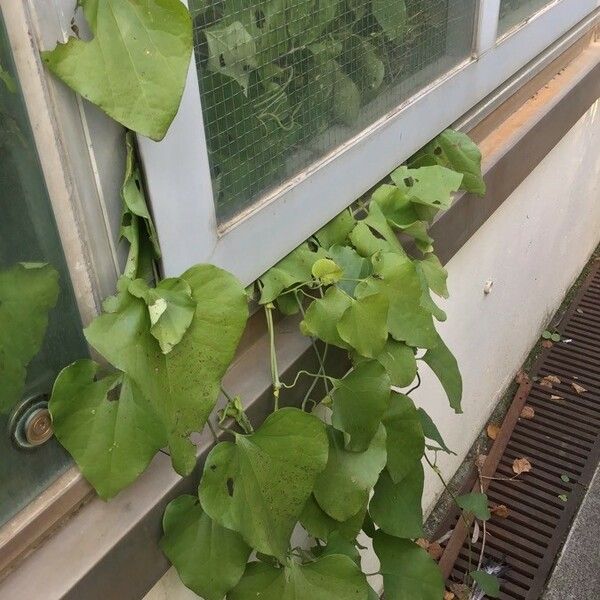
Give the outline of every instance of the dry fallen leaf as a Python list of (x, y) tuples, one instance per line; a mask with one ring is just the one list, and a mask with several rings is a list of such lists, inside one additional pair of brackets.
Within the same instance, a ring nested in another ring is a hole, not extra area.
[(443, 600), (455, 600), (456, 597), (454, 593), (448, 590), (445, 590)]
[(552, 388), (554, 384), (560, 384), (561, 382), (560, 378), (554, 375), (548, 375), (546, 376), (540, 380), (539, 384), (542, 386)]
[(543, 340), (541, 343), (542, 347), (546, 349), (548, 349), (552, 348), (554, 344), (553, 343), (551, 340)]
[(476, 457), (475, 461), (475, 465), (480, 469), (483, 468), (484, 465), (488, 457), (487, 454), (480, 454)]
[(501, 518), (506, 518), (509, 516), (510, 512), (506, 505), (501, 504), (499, 505), (494, 505), (490, 508), (490, 512), (494, 515)]
[(454, 594), (457, 600), (469, 600), (471, 593), (470, 587), (468, 585), (460, 583), (451, 582), (447, 585)]
[(573, 388), (577, 393), (578, 394), (582, 394), (588, 391), (587, 390), (585, 387), (584, 387), (576, 383), (571, 383), (571, 385)]
[(427, 549), (427, 551), (432, 558), (436, 561), (440, 559), (443, 553), (443, 549), (441, 545), (440, 544), (436, 542), (432, 542)]
[(551, 395), (550, 398), (550, 400), (557, 401), (564, 401), (564, 398), (560, 396), (556, 395)]
[(522, 410), (520, 416), (525, 419), (529, 419), (529, 420), (533, 419), (535, 415), (535, 411), (534, 408), (528, 405), (525, 405)]
[(415, 541), (416, 544), (425, 550), (428, 550), (430, 543), (429, 541), (423, 538), (417, 538)]
[(524, 369), (519, 369), (519, 370), (516, 374), (515, 378), (515, 382), (520, 385), (524, 383), (529, 381), (529, 378), (527, 374), (522, 370)]
[(532, 471), (532, 466), (528, 459), (524, 458), (518, 458), (514, 460), (512, 467), (514, 473), (518, 475), (522, 473)]
[(496, 424), (490, 423), (489, 425), (488, 423), (486, 430), (487, 434), (490, 439), (495, 440), (500, 430), (500, 426)]

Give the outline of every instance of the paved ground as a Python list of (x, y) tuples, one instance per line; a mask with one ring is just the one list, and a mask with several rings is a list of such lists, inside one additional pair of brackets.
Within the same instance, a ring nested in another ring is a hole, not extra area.
[(600, 466), (596, 472), (573, 524), (560, 556), (549, 581), (543, 600), (600, 600)]

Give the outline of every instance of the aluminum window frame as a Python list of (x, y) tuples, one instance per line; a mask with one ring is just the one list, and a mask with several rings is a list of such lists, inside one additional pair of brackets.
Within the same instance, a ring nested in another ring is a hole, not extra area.
[(479, 102), (600, 6), (599, 0), (556, 0), (523, 23), (497, 40), (500, 0), (480, 0), (476, 26), (473, 55), (376, 121), (360, 133), (306, 169), (223, 226), (218, 226), (213, 196), (196, 65), (192, 59), (180, 109), (165, 139), (158, 143), (139, 136), (139, 142), (151, 203), (163, 252), (163, 269), (166, 276), (177, 275), (195, 263), (209, 262), (231, 271), (246, 284), (250, 283), (379, 181), (410, 155)]

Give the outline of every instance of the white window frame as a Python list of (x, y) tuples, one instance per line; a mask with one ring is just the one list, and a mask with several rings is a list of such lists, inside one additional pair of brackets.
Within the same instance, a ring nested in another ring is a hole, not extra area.
[(442, 76), (372, 124), (359, 134), (324, 157), (222, 227), (218, 227), (213, 196), (195, 60), (191, 62), (186, 87), (179, 112), (164, 140), (159, 143), (140, 137), (139, 141), (151, 203), (163, 252), (163, 269), (166, 276), (177, 275), (195, 263), (210, 262), (233, 272), (247, 285), (384, 177), (409, 156), (478, 103), (598, 8), (600, 0), (555, 0), (525, 22), (497, 39), (500, 0), (479, 0), (473, 56)]

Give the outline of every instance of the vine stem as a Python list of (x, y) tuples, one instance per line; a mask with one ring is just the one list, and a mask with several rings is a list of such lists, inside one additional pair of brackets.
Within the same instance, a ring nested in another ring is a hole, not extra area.
[(286, 384), (280, 381), (280, 386), (286, 389), (290, 389), (294, 387), (297, 383), (301, 375), (306, 375), (315, 378), (315, 379), (322, 378), (333, 382), (334, 378), (320, 373), (312, 373), (305, 370), (301, 370), (297, 372), (297, 373), (292, 383), (290, 384)]
[(272, 302), (265, 304), (265, 312), (268, 331), (269, 335), (270, 351), (270, 361), (274, 401), (274, 411), (277, 411), (279, 407), (279, 396), (282, 385), (279, 379), (279, 374), (278, 370), (275, 343), (273, 317), (274, 306)]

